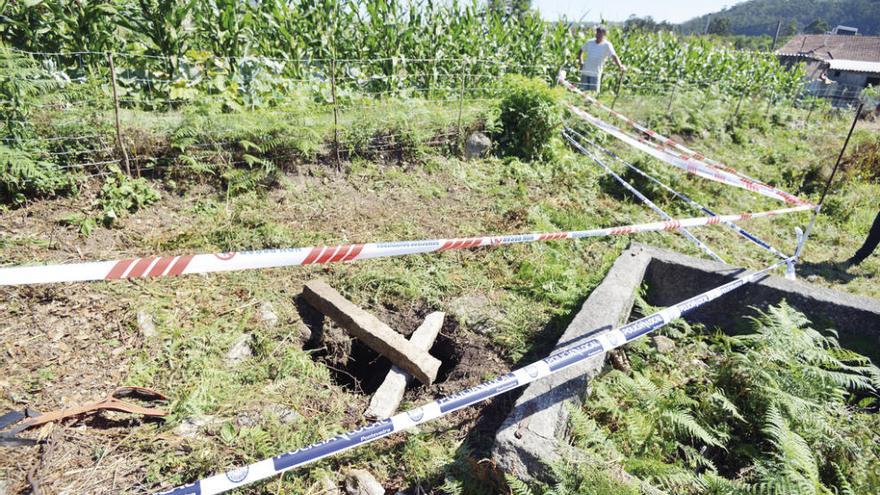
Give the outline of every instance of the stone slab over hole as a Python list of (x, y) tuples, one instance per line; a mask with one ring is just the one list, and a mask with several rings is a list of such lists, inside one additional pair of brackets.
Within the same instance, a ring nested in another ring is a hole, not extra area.
[[(391, 368), (392, 363), (355, 338), (351, 337), (327, 318), (303, 301), (297, 301), (298, 310), (302, 320), (311, 332), (311, 337), (304, 347), (314, 360), (328, 367), (332, 380), (338, 385), (350, 392), (368, 395), (375, 393)], [(428, 352), (442, 362), (434, 384), (444, 384), (457, 368), (466, 352), (467, 342), (459, 342), (455, 337), (459, 332), (459, 324), (454, 318), (446, 317), (441, 332)], [(398, 319), (409, 327), (399, 329), (412, 332), (424, 318), (423, 313), (413, 314), (407, 312), (401, 315)], [(416, 379), (407, 390), (423, 386)]]
[(386, 357), (396, 365), (427, 385), (433, 384), (442, 363), (425, 351), (412, 344), (400, 333), (349, 300), (325, 282), (321, 280), (312, 280), (303, 287), (302, 295), (308, 303), (335, 322), (349, 333), (378, 353)]
[[(724, 284), (743, 274), (743, 269), (634, 243), (617, 260), (603, 281), (591, 294), (557, 344), (554, 353), (628, 321), (635, 292), (643, 283), (648, 285), (647, 301), (654, 306), (669, 306)], [(841, 345), (870, 357), (876, 364), (880, 361), (880, 301), (786, 279), (780, 276), (769, 276), (756, 283), (749, 284), (689, 313), (687, 319), (720, 328), (727, 333), (741, 332), (749, 320), (747, 316), (757, 314), (754, 308), (765, 309), (784, 300), (807, 316), (817, 328), (837, 329)], [(600, 372), (604, 361), (604, 354), (563, 372), (533, 383), (526, 387), (497, 433), (492, 453), (499, 469), (526, 478), (550, 479), (550, 473), (546, 465), (562, 456), (566, 442), (568, 417), (566, 403), (581, 405), (586, 394), (589, 380)], [(661, 340), (660, 346), (670, 344)]]

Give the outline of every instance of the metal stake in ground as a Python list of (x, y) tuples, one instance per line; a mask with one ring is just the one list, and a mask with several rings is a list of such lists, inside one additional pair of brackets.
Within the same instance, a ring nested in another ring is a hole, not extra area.
[(340, 168), (339, 139), (338, 114), (337, 94), (336, 87), (336, 68), (335, 49), (334, 51), (334, 55), (331, 61), (331, 72), (330, 76), (331, 84), (331, 91), (333, 108), (334, 124), (334, 152), (337, 169)]
[(461, 63), (461, 67), (458, 109), (457, 124), (457, 133), (459, 142), (463, 142), (464, 138), (462, 132), (462, 114), (465, 82), (467, 75), (467, 63), (466, 59), (462, 59)]
[(618, 80), (617, 88), (616, 89), (615, 93), (615, 97), (611, 105), (611, 109), (614, 109), (616, 102), (618, 99), (621, 93), (622, 85), (623, 81), (626, 77), (626, 72), (623, 72)]
[(831, 174), (826, 183), (819, 201), (816, 206), (810, 222), (804, 234), (802, 239), (799, 243), (793, 258), (795, 264), (801, 255), (804, 246), (814, 226), (828, 192), (835, 176), (839, 168), (846, 149), (863, 110), (864, 103), (860, 103), (857, 108), (850, 128)]
[(668, 104), (666, 111), (667, 117), (670, 115), (674, 100), (676, 95), (676, 91), (680, 82), (681, 81), (676, 81), (673, 85), (672, 91)]
[[(122, 154), (126, 171), (126, 173), (130, 176), (131, 172), (128, 154), (126, 149), (123, 143), (121, 131), (119, 114), (120, 108), (117, 90), (117, 86), (114, 61), (112, 52), (108, 52), (107, 54), (110, 70), (112, 90), (113, 100), (114, 98), (115, 120), (115, 125), (118, 149)], [(138, 172), (138, 176), (140, 176), (140, 172)]]

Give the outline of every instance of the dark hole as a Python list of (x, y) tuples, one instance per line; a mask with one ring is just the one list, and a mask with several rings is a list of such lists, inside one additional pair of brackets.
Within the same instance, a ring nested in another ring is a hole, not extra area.
[[(304, 344), (304, 348), (311, 351), (312, 358), (328, 367), (333, 381), (347, 390), (364, 395), (371, 395), (379, 388), (391, 367), (391, 362), (374, 351), (358, 339), (350, 337), (346, 331), (338, 327), (306, 303), (302, 298), (298, 298), (297, 303), (301, 319), (311, 331), (311, 338)], [(455, 341), (452, 336), (458, 328), (458, 323), (448, 316), (429, 353), (442, 362), (435, 383), (442, 383), (448, 379), (460, 361), (464, 351)], [(417, 327), (426, 312), (420, 311), (408, 318), (402, 315), (381, 315), (390, 326), (413, 327), (406, 330), (410, 333)], [(417, 380), (413, 380), (410, 389), (423, 386)], [(407, 324), (402, 322), (416, 322)]]

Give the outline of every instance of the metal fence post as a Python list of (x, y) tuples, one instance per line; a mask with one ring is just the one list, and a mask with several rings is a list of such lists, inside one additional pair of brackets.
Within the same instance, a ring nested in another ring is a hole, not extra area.
[(468, 66), (466, 57), (461, 59), (461, 68), (458, 106), (457, 125), (457, 131), (459, 144), (463, 141), (462, 124), (462, 117), (464, 93), (467, 74), (467, 68)]
[(331, 84), (331, 91), (333, 108), (334, 124), (334, 152), (337, 169), (341, 168), (341, 163), (339, 149), (339, 138), (338, 115), (338, 107), (336, 85), (336, 65), (335, 50), (331, 59), (331, 72), (330, 76)]
[(615, 97), (611, 105), (611, 109), (615, 109), (614, 108), (622, 90), (622, 85), (623, 81), (626, 77), (626, 72), (623, 72), (618, 80), (618, 84), (615, 93)]
[[(115, 124), (117, 143), (117, 147), (122, 154), (126, 172), (131, 177), (131, 171), (129, 159), (126, 148), (123, 143), (119, 116), (120, 108), (118, 95), (114, 61), (112, 52), (108, 52), (107, 55), (110, 69), (112, 92), (114, 102)], [(138, 176), (140, 176), (140, 171), (138, 168)]]
[(678, 86), (681, 82), (677, 80), (673, 85), (672, 91), (668, 104), (666, 111), (667, 117), (670, 115), (673, 104)]

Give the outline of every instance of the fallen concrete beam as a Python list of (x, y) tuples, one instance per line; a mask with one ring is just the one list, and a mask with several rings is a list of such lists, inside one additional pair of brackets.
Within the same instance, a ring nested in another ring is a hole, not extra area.
[[(413, 379), (411, 375), (396, 366), (392, 366), (383, 382), (374, 394), (365, 413), (366, 417), (373, 419), (380, 419), (392, 416), (397, 410), (403, 398), (406, 389)], [(445, 317), (444, 312), (435, 312), (428, 315), (423, 322), (410, 337), (409, 342), (425, 351), (429, 351), (433, 344), (443, 325)]]
[(369, 347), (425, 384), (430, 385), (436, 378), (441, 362), (426, 351), (409, 342), (406, 338), (372, 315), (346, 299), (338, 292), (323, 281), (317, 280), (306, 284), (303, 290), (303, 296), (308, 303), (342, 327)]
[[(530, 384), (516, 402), (511, 412), (496, 434), (493, 456), (500, 470), (522, 477), (549, 480), (551, 473), (547, 464), (560, 458), (560, 446), (565, 443), (568, 421), (566, 402), (580, 405), (589, 380), (600, 372), (606, 355), (600, 354), (582, 364), (570, 368), (545, 379)], [(635, 296), (651, 258), (640, 247), (625, 251), (614, 264), (604, 280), (591, 294), (557, 343), (554, 353), (565, 350), (601, 333), (623, 324), (628, 320)]]

